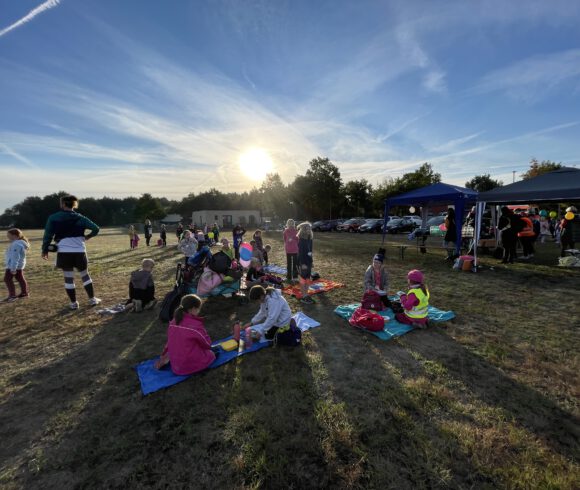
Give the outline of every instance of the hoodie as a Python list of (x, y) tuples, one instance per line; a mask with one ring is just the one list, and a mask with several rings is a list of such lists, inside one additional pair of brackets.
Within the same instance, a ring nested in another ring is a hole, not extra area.
[(19, 239), (11, 242), (6, 250), (5, 255), (5, 268), (12, 271), (21, 270), (25, 268), (26, 262), (26, 253), (30, 246), (23, 240)]
[(262, 323), (262, 331), (267, 332), (272, 326), (281, 327), (289, 324), (292, 314), (289, 306), (286, 300), (282, 295), (280, 290), (275, 289), (266, 295), (266, 300), (262, 303), (258, 312), (252, 319), (252, 324), (255, 325)]

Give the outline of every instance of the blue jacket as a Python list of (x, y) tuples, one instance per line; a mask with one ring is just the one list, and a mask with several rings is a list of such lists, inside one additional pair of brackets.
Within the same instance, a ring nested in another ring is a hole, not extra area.
[(21, 270), (25, 268), (26, 262), (26, 252), (29, 248), (29, 245), (23, 240), (18, 239), (11, 242), (6, 250), (5, 255), (5, 268), (12, 271)]

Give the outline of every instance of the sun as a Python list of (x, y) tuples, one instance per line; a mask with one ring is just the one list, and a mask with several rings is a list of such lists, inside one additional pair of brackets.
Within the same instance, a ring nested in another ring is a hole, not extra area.
[(268, 152), (260, 148), (251, 148), (240, 155), (239, 160), (240, 168), (245, 175), (245, 176), (252, 180), (263, 180), (267, 174), (271, 172), (273, 167), (273, 162)]

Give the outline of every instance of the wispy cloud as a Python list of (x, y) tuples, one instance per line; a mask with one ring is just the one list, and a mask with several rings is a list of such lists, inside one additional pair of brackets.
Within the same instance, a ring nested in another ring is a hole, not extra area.
[(56, 7), (60, 4), (60, 0), (48, 0), (43, 3), (37, 7), (31, 10), (28, 14), (4, 29), (0, 30), (0, 37), (1, 37), (13, 30), (29, 22), (33, 19), (38, 15), (52, 8)]
[(541, 99), (548, 94), (549, 90), (567, 81), (580, 78), (580, 48), (546, 55), (534, 56), (517, 62), (507, 67), (493, 71), (487, 74), (470, 92), (476, 94), (480, 94), (499, 91), (504, 93), (513, 98), (530, 102)]
[(27, 167), (32, 168), (37, 168), (39, 167), (29, 160), (29, 159), (18, 153), (4, 143), (0, 143), (0, 151), (11, 156), (15, 159), (22, 163), (24, 163)]
[(453, 151), (457, 148), (466, 143), (480, 136), (484, 132), (477, 132), (464, 137), (453, 139), (432, 148), (431, 151), (436, 152), (448, 152)]

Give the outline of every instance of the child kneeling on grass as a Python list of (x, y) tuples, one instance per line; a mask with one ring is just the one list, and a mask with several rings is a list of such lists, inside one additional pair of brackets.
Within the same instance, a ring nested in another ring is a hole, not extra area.
[(144, 309), (148, 310), (154, 307), (157, 302), (155, 298), (155, 288), (152, 273), (155, 263), (153, 259), (148, 258), (143, 259), (141, 269), (132, 272), (129, 287), (129, 299), (126, 310), (134, 309), (135, 312), (140, 312)]
[[(246, 324), (244, 328), (251, 327), (253, 332), (258, 332), (254, 337), (259, 338), (263, 335), (268, 340), (273, 340), (279, 329), (284, 328), (289, 326), (292, 315), (291, 310), (281, 291), (272, 287), (265, 288), (260, 285), (255, 285), (250, 290), (249, 297), (250, 301), (260, 303), (260, 308), (256, 315), (252, 318), (250, 323)], [(259, 328), (252, 328), (259, 324)]]
[(428, 325), (428, 318), (427, 318), (430, 294), (428, 289), (424, 283), (424, 276), (422, 272), (418, 270), (412, 270), (407, 275), (409, 290), (407, 294), (400, 295), (400, 302), (405, 311), (396, 314), (396, 320), (402, 323), (410, 325), (417, 328), (426, 328)]
[(169, 323), (168, 332), (168, 339), (159, 360), (155, 364), (155, 369), (160, 369), (170, 362), (172, 372), (177, 375), (188, 375), (205, 370), (216, 358), (216, 354), (211, 347), (212, 342), (204, 326), (203, 319), (198, 316), (201, 308), (202, 302), (198, 296), (191, 294), (183, 296), (179, 307), (175, 311), (173, 320)]

